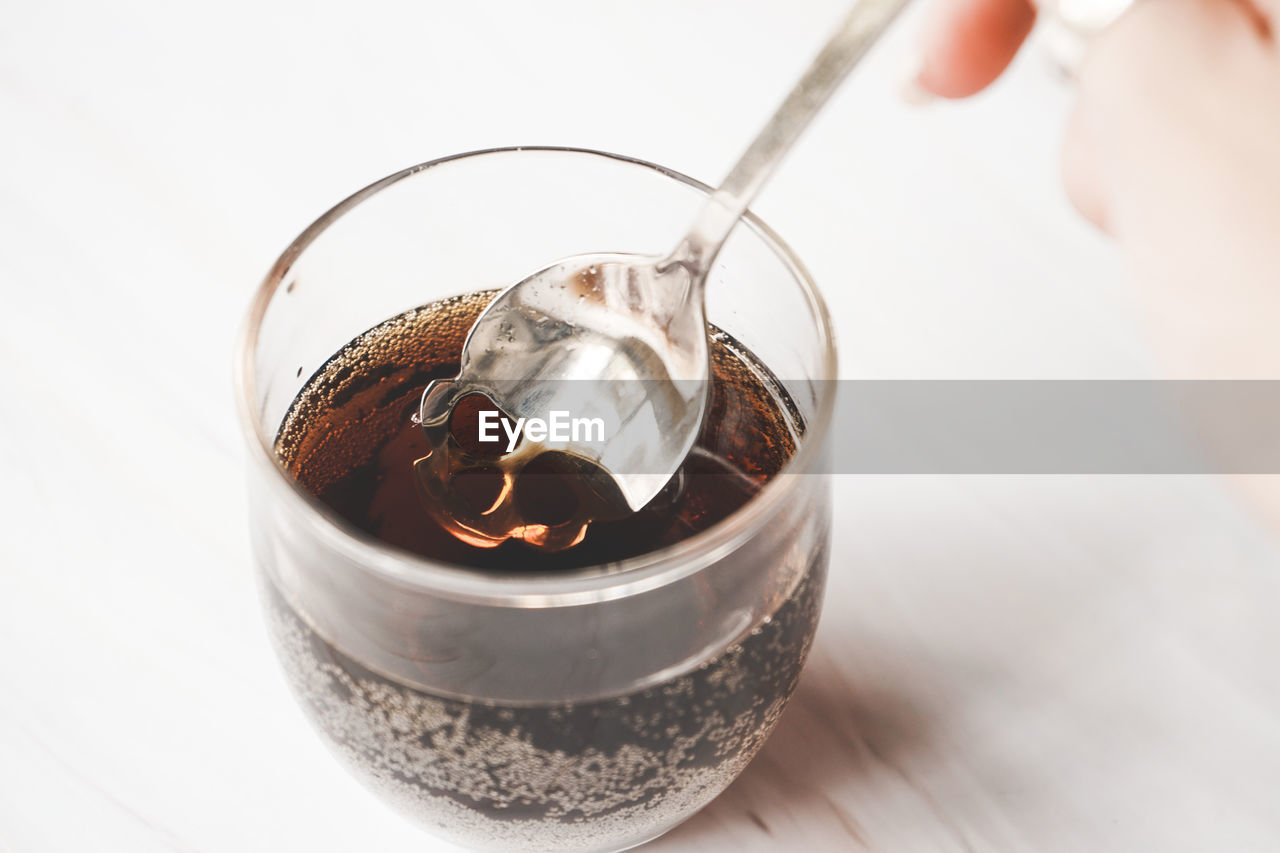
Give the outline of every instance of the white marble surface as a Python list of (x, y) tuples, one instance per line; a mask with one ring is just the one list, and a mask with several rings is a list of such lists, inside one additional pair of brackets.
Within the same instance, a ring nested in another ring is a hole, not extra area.
[[(388, 811), (332, 762), (285, 691), (260, 626), (246, 543), (239, 443), (230, 398), (231, 338), (251, 292), (278, 251), (319, 212), (362, 184), (410, 163), (466, 149), (506, 144), (569, 144), (620, 151), (715, 181), (841, 12), (841, 0), (480, 3), (82, 2), (7, 3), (0, 28), (0, 424), (0, 851), (415, 851), (448, 849)], [(1217, 481), (1193, 478), (863, 478), (839, 478), (833, 580), (813, 662), (776, 736), (733, 788), (652, 850), (1105, 851), (1280, 850), (1280, 552)], [(1056, 141), (1070, 96), (1034, 54), (992, 93), (969, 105), (910, 110), (895, 95), (910, 41), (908, 20), (816, 125), (755, 208), (793, 244), (824, 286), (838, 321), (846, 377), (1143, 377), (1151, 370), (1115, 256), (1069, 212), (1056, 181)]]

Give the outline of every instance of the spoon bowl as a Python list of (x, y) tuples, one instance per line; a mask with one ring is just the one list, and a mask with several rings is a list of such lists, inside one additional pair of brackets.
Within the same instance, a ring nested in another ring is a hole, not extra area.
[[(465, 341), (458, 376), (430, 383), (422, 397), (418, 415), (433, 452), (419, 463), (420, 481), (445, 524), (478, 545), (496, 545), (513, 535), (547, 548), (577, 542), (589, 521), (613, 518), (640, 510), (662, 490), (692, 448), (706, 410), (709, 387), (708, 342), (700, 300), (696, 310), (688, 310), (688, 291), (698, 287), (687, 267), (653, 256), (613, 253), (574, 256), (551, 265), (501, 292), (478, 318)], [(521, 504), (522, 475), (529, 463), (550, 451), (574, 461), (572, 475), (588, 480), (575, 501), (582, 509), (558, 532), (550, 525), (530, 523)], [(459, 502), (446, 492), (457, 477), (477, 465), (495, 473), (492, 499)], [(485, 433), (473, 428), (460, 436), (451, 416), (462, 399), (477, 394), (488, 400)], [(491, 449), (473, 445), (491, 438)]]

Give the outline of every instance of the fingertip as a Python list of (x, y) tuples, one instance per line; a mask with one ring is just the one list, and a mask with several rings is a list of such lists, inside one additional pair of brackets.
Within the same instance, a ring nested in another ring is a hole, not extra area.
[(975, 94), (990, 85), (1009, 65), (1034, 24), (1036, 13), (1030, 0), (938, 0), (930, 12), (923, 32), (921, 68), (916, 80), (922, 89), (944, 98), (962, 98)]

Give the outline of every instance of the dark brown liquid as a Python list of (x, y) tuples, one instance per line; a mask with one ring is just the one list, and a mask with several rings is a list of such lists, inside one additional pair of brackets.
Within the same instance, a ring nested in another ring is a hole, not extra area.
[[(395, 317), (357, 338), (317, 371), (293, 404), (277, 438), (277, 451), (293, 476), (344, 520), (380, 540), (430, 558), (478, 568), (502, 570), (550, 570), (608, 563), (668, 546), (721, 521), (750, 500), (768, 478), (778, 472), (795, 449), (797, 418), (765, 369), (727, 335), (713, 333), (711, 402), (706, 421), (693, 453), (665, 491), (640, 512), (620, 520), (592, 523), (583, 542), (562, 553), (544, 553), (513, 540), (491, 549), (466, 545), (444, 530), (422, 507), (412, 464), (430, 450), (420, 428), (412, 421), (424, 388), (432, 379), (456, 376), (462, 344), (472, 323), (494, 295), (487, 291), (450, 299)], [(550, 487), (529, 505), (529, 512), (551, 520), (570, 515)]]
[(614, 699), (530, 706), (454, 699), (413, 688), (375, 671), (320, 636), (269, 581), (266, 586), (270, 633), (293, 689), (314, 722), (351, 771), (403, 813), (457, 842), (486, 849), (560, 851), (618, 849), (654, 836), (703, 806), (735, 778), (765, 743), (797, 685), (817, 624), (826, 572), (826, 553), (811, 553), (787, 599), (750, 634), (692, 672)]
[[(294, 690), (326, 738), (355, 773), (403, 811), (455, 840), (488, 848), (559, 851), (612, 849), (646, 839), (686, 817), (722, 790), (760, 749), (795, 687), (817, 623), (827, 559), (822, 547), (812, 553), (786, 553), (776, 574), (787, 581), (776, 606), (729, 647), (709, 654), (698, 668), (624, 695), (574, 702), (515, 704), (437, 695), (388, 676), (343, 650), (343, 637), (322, 637), (269, 572), (264, 573), (270, 632)], [(412, 468), (427, 446), (412, 418), (424, 386), (434, 378), (453, 376), (465, 333), (493, 294), (479, 293), (434, 304), (392, 319), (351, 342), (314, 375), (295, 401), (278, 435), (277, 451), (290, 472), (345, 522), (381, 540), (425, 556), (484, 570), (562, 569), (617, 560), (663, 547), (712, 526), (745, 504), (788, 459), (803, 428), (766, 371), (730, 337), (714, 333), (712, 405), (696, 450), (669, 489), (644, 511), (624, 520), (592, 524), (584, 542), (561, 553), (545, 553), (513, 541), (489, 550), (466, 545), (439, 527), (421, 505)], [(405, 625), (409, 647), (415, 626)]]

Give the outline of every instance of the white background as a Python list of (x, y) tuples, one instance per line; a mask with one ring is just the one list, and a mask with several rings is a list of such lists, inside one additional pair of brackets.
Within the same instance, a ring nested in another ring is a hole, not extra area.
[[(8, 2), (0, 26), (0, 631), (0, 850), (413, 851), (447, 849), (385, 808), (334, 764), (286, 693), (259, 622), (246, 539), (240, 451), (230, 391), (232, 337), (250, 295), (277, 253), (320, 212), (362, 185), (411, 163), (482, 146), (553, 143), (616, 150), (716, 182), (842, 13), (842, 1), (471, 2)], [(1280, 578), (1275, 547), (1220, 482), (1193, 478), (883, 478), (839, 478), (833, 577), (817, 648), (797, 697), (765, 751), (725, 796), (651, 849), (694, 850), (1077, 851), (1280, 850)], [(1035, 50), (992, 92), (969, 104), (910, 109), (897, 96), (913, 37), (909, 18), (840, 93), (754, 207), (807, 261), (833, 307), (845, 377), (1145, 377), (1153, 374), (1116, 255), (1071, 213), (1056, 181), (1057, 143), (1071, 94)]]

